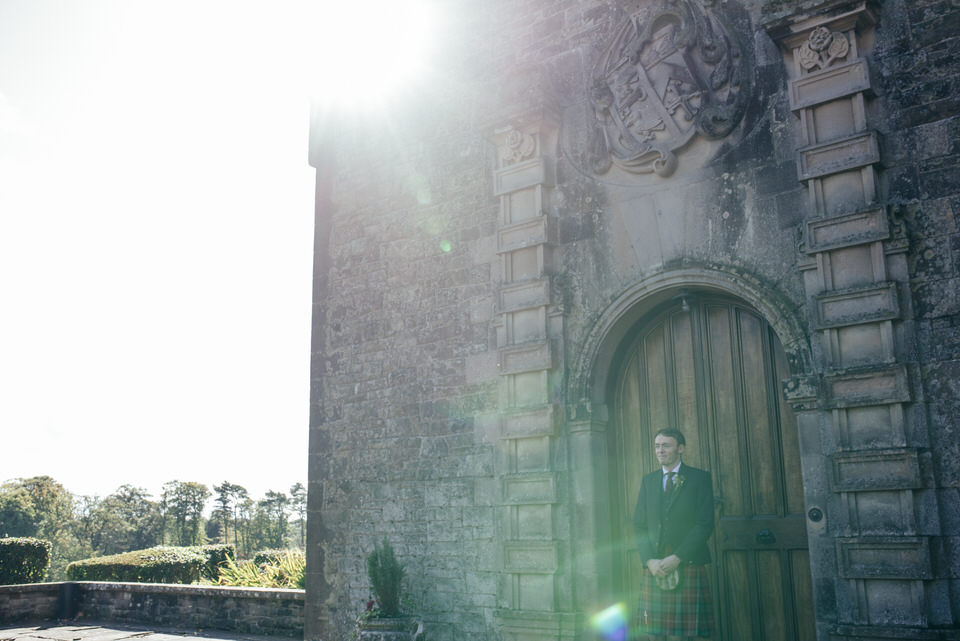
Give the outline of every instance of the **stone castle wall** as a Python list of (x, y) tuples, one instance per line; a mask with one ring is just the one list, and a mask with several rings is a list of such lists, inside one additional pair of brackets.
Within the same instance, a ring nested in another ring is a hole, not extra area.
[[(369, 596), (363, 557), (384, 536), (406, 564), (411, 601), (434, 639), (573, 638), (605, 597), (603, 560), (579, 554), (600, 545), (604, 535), (606, 416), (599, 366), (621, 326), (684, 289), (733, 292), (761, 312), (780, 336), (795, 376), (786, 389), (802, 434), (805, 502), (827, 517), (808, 523), (819, 639), (939, 634), (960, 620), (957, 548), (957, 349), (960, 189), (957, 184), (959, 8), (953, 2), (696, 2), (723, 17), (742, 79), (717, 90), (740, 111), (716, 116), (722, 135), (693, 137), (662, 163), (619, 157), (594, 84), (616, 61), (616, 37), (634, 10), (659, 3), (513, 1), (450, 4), (447, 48), (432, 83), (393, 108), (382, 123), (340, 122), (333, 137), (319, 115), (314, 122), (313, 160), (319, 171), (311, 421), (307, 634), (312, 641), (344, 633)], [(808, 44), (817, 26), (844, 36), (847, 49), (833, 36), (830, 61)]]

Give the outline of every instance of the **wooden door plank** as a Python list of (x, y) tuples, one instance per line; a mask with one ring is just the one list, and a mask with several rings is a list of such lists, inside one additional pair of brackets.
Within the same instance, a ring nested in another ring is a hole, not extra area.
[(783, 570), (781, 564), (781, 555), (780, 551), (764, 550), (756, 553), (758, 576), (760, 587), (760, 599), (758, 604), (761, 617), (764, 641), (788, 641), (787, 630), (787, 619), (784, 604)]
[(791, 574), (795, 607), (795, 623), (798, 641), (816, 641), (816, 634), (813, 601), (812, 578), (811, 580), (809, 553), (808, 549), (798, 549), (790, 552)]
[(741, 458), (734, 378), (731, 356), (732, 352), (730, 318), (727, 307), (710, 307), (706, 315), (708, 343), (705, 356), (708, 360), (708, 367), (711, 377), (713, 412), (713, 430), (715, 434), (717, 458), (712, 464), (712, 470), (718, 489), (717, 493), (723, 502), (720, 508), (721, 516), (741, 516), (745, 514), (744, 486), (741, 474), (744, 468)]
[(672, 339), (671, 344), (674, 375), (674, 385), (676, 402), (675, 413), (677, 417), (675, 427), (683, 432), (686, 442), (684, 460), (689, 465), (702, 468), (706, 465), (707, 456), (700, 441), (701, 420), (698, 405), (698, 384), (696, 375), (697, 367), (695, 360), (693, 330), (690, 313), (678, 313), (671, 316)]
[(754, 514), (775, 515), (782, 513), (779, 497), (776, 461), (779, 457), (771, 431), (765, 358), (762, 327), (756, 317), (741, 310), (737, 314), (740, 344), (739, 354), (742, 360), (741, 375), (745, 404), (744, 429), (748, 435), (748, 458), (746, 462), (750, 475)]

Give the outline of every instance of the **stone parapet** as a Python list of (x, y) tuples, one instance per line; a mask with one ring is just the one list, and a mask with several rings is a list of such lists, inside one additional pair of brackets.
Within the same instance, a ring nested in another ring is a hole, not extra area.
[(304, 590), (107, 582), (64, 582), (8, 586), (0, 586), (0, 623), (31, 620), (67, 619), (99, 621), (128, 624), (140, 624), (181, 629), (216, 629), (263, 635), (303, 637)]
[(65, 583), (41, 583), (39, 584), (11, 585), (0, 586), (0, 623), (9, 623), (19, 621), (32, 621), (53, 619), (60, 617), (60, 598)]

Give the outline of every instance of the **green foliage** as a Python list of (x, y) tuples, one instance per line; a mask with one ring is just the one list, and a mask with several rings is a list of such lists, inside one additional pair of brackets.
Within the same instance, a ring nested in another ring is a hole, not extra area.
[(375, 545), (375, 549), (367, 557), (367, 571), (373, 593), (379, 607), (381, 617), (395, 617), (400, 615), (400, 601), (401, 585), (404, 574), (404, 569), (397, 559), (393, 549), (385, 537), (381, 545)]
[(265, 497), (258, 504), (258, 509), (263, 511), (267, 517), (267, 522), (274, 526), (268, 529), (268, 533), (271, 539), (270, 544), (276, 547), (282, 547), (288, 531), (288, 524), (287, 513), (290, 503), (290, 499), (283, 493), (270, 490), (266, 492)]
[(205, 545), (200, 548), (206, 557), (206, 562), (201, 570), (204, 578), (215, 581), (218, 577), (222, 567), (226, 566), (228, 561), (236, 559), (236, 552), (235, 547), (231, 544), (218, 544), (214, 545)]
[(67, 563), (72, 559), (88, 554), (91, 550), (79, 540), (74, 529), (74, 516), (75, 498), (62, 485), (49, 476), (26, 477), (6, 481), (0, 488), (0, 519), (4, 519), (4, 524), (0, 529), (0, 536), (32, 536), (51, 542), (52, 550), (50, 555), (49, 578), (53, 580), (61, 580)]
[(39, 525), (39, 519), (30, 496), (26, 490), (21, 487), (9, 487), (5, 484), (0, 490), (0, 535), (14, 537), (26, 537), (36, 535)]
[(290, 495), (291, 499), (290, 504), (293, 511), (298, 517), (300, 539), (299, 544), (300, 548), (305, 548), (306, 517), (307, 491), (303, 484), (299, 482), (290, 487)]
[(161, 544), (160, 515), (158, 503), (150, 500), (147, 490), (129, 485), (123, 485), (114, 492), (101, 500), (95, 497), (81, 497), (76, 513), (78, 538), (88, 543), (93, 550), (100, 554), (116, 554), (132, 550), (142, 550)]
[(171, 527), (174, 541), (180, 546), (188, 546), (201, 545), (205, 542), (201, 526), (203, 510), (207, 500), (210, 496), (210, 491), (204, 484), (193, 482), (183, 482), (175, 480), (164, 484), (160, 504), (161, 516), (166, 527), (168, 520)]
[(254, 563), (258, 565), (276, 564), (282, 558), (289, 553), (299, 553), (295, 550), (279, 549), (264, 549), (256, 552), (253, 558)]
[(148, 583), (192, 583), (199, 580), (201, 568), (207, 563), (208, 557), (199, 547), (156, 547), (149, 549), (83, 560), (70, 563), (67, 567), (68, 579), (74, 581), (126, 581)]
[(0, 538), (0, 585), (6, 585), (42, 582), (50, 564), (51, 556), (51, 543), (39, 538)]
[(211, 516), (221, 524), (221, 533), (222, 541), (227, 544), (230, 540), (231, 526), (232, 530), (233, 543), (236, 549), (249, 551), (249, 548), (241, 544), (246, 542), (246, 536), (241, 542), (241, 517), (242, 507), (249, 498), (247, 490), (239, 485), (225, 481), (221, 484), (212, 486), (216, 495), (214, 501), (216, 506)]
[[(217, 493), (213, 511), (208, 522), (203, 513), (211, 492), (200, 483), (174, 481), (167, 483), (159, 501), (152, 500), (146, 490), (125, 484), (106, 497), (74, 496), (50, 476), (10, 479), (0, 486), (0, 537), (35, 537), (51, 542), (52, 548), (46, 580), (67, 581), (67, 565), (73, 561), (148, 549), (167, 543), (189, 546), (207, 543), (232, 544), (236, 558), (248, 558), (258, 549), (296, 547), (303, 545), (305, 494), (302, 484), (293, 485), (289, 495), (271, 491), (261, 500), (253, 500), (242, 486), (227, 482), (215, 487)], [(212, 565), (203, 572), (215, 581)]]
[(255, 561), (246, 561), (236, 562), (231, 558), (220, 568), (219, 584), (227, 586), (261, 587), (297, 589), (304, 589), (305, 583), (305, 558), (302, 552), (292, 550), (284, 550), (279, 556), (273, 557), (273, 561), (262, 563)]

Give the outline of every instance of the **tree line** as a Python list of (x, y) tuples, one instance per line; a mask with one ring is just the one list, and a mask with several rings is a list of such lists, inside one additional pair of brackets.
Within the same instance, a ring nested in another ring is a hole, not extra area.
[[(182, 546), (215, 543), (229, 543), (234, 545), (240, 558), (249, 558), (259, 550), (271, 548), (305, 548), (306, 490), (302, 483), (295, 483), (287, 493), (270, 490), (256, 501), (243, 486), (225, 481), (211, 489), (200, 483), (175, 480), (164, 484), (161, 494), (156, 500), (144, 489), (126, 483), (106, 497), (72, 495), (62, 484), (47, 476), (12, 479), (0, 485), (0, 537), (31, 536), (51, 541), (53, 548), (49, 580), (65, 580), (65, 566), (74, 560), (166, 545)], [(205, 511), (212, 497), (213, 503), (208, 518)]]

